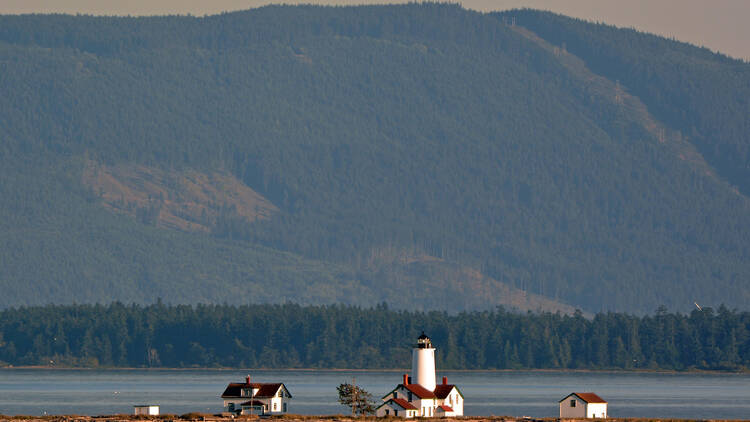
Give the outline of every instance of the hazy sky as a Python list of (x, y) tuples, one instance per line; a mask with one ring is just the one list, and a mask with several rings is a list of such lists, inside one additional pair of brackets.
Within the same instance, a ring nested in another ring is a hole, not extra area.
[[(577, 17), (656, 33), (710, 48), (735, 57), (750, 61), (750, 0), (464, 0), (458, 2), (469, 8), (485, 11), (524, 7), (539, 8)], [(117, 15), (186, 14), (200, 15), (252, 8), (271, 3), (305, 4), (331, 4), (346, 5), (401, 2), (381, 0), (283, 0), (279, 1), (261, 0), (0, 0), (0, 14), (17, 13), (79, 13)]]

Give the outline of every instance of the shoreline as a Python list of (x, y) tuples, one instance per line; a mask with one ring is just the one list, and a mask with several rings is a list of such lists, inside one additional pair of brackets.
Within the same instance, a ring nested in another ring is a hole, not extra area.
[[(369, 372), (381, 372), (408, 373), (412, 370), (405, 368), (369, 368), (365, 369), (347, 368), (276, 368), (208, 367), (111, 367), (104, 366), (94, 367), (26, 365), (18, 366), (9, 365), (0, 367), (0, 371), (7, 370), (48, 370), (71, 371), (75, 370), (88, 371), (100, 370), (105, 371), (173, 371), (177, 372), (198, 371), (235, 372), (259, 371), (268, 372), (274, 371), (281, 372), (356, 372), (360, 373)], [(600, 373), (605, 374), (612, 373), (621, 374), (625, 373), (644, 374), (704, 374), (727, 375), (745, 375), (750, 374), (750, 369), (736, 370), (708, 370), (698, 369), (680, 370), (658, 369), (569, 369), (545, 368), (535, 368), (533, 369), (447, 369), (440, 372), (457, 373), (520, 373), (524, 372), (539, 373)]]
[[(51, 422), (133, 422), (158, 421), (173, 422), (177, 421), (204, 422), (220, 422), (255, 421), (262, 418), (249, 416), (242, 416), (234, 418), (198, 413), (189, 413), (180, 416), (169, 414), (154, 416), (138, 416), (121, 414), (92, 416), (72, 415), (56, 415), (36, 416), (22, 415), (12, 416), (0, 414), (0, 421), (27, 422)], [(315, 422), (319, 421), (342, 422), (369, 421), (385, 421), (389, 422), (407, 420), (403, 418), (393, 417), (378, 418), (372, 415), (364, 416), (328, 415), (284, 415), (282, 416), (271, 416), (263, 418), (281, 422)], [(496, 416), (469, 416), (442, 418), (418, 418), (437, 421), (494, 422), (558, 422), (562, 421), (579, 422), (575, 419), (562, 419), (554, 417), (536, 418), (509, 416)], [(586, 419), (590, 421), (629, 422), (699, 422), (705, 422), (705, 419), (638, 418), (608, 418), (604, 419)], [(750, 422), (746, 419), (709, 419), (713, 422), (723, 421), (730, 422)]]

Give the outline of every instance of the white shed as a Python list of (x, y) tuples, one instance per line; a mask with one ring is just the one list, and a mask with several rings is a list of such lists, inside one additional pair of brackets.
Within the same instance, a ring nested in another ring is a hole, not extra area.
[(133, 405), (134, 411), (133, 415), (141, 415), (158, 416), (160, 412), (160, 408), (159, 405)]
[(591, 392), (579, 393), (573, 392), (559, 401), (560, 413), (560, 418), (568, 419), (591, 418), (607, 418), (607, 402), (596, 394)]
[(438, 405), (435, 411), (435, 416), (438, 417), (442, 418), (447, 417), (455, 417), (456, 415), (456, 411), (451, 407), (447, 405)]
[(413, 405), (404, 399), (398, 398), (390, 398), (376, 408), (376, 417), (391, 417), (414, 418), (418, 416), (418, 409)]

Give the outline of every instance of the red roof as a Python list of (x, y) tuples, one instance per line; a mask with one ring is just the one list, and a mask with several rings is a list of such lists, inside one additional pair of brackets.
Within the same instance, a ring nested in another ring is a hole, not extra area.
[[(435, 396), (439, 399), (443, 399), (447, 398), (450, 393), (455, 387), (455, 385), (449, 384), (440, 384), (438, 385), (437, 385), (434, 391)], [(460, 391), (456, 390), (459, 392), (459, 395), (463, 396)]]
[(280, 388), (284, 388), (291, 398), (291, 396), (282, 383), (230, 383), (221, 396), (223, 398), (241, 398), (245, 397), (250, 398), (250, 396), (242, 396), (241, 391), (244, 388), (248, 388), (259, 389), (252, 398), (267, 398), (274, 397)]
[(264, 406), (266, 403), (263, 402), (258, 400), (252, 400), (245, 402), (241, 403), (241, 406)]
[(401, 384), (399, 386), (403, 386), (408, 390), (415, 394), (421, 399), (425, 399), (436, 398), (435, 392), (430, 391), (418, 384)]
[(440, 405), (439, 408), (446, 412), (452, 412), (454, 411), (450, 406), (444, 405)]
[(592, 392), (588, 392), (580, 393), (574, 392), (559, 401), (563, 401), (572, 395), (576, 396), (582, 400), (587, 403), (608, 403), (596, 394)]
[(388, 401), (388, 402), (393, 401), (404, 409), (407, 410), (417, 410), (417, 408), (410, 403), (403, 399), (399, 398), (393, 398)]

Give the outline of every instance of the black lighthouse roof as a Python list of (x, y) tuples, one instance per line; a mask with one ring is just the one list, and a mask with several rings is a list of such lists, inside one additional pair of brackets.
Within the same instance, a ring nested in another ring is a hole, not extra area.
[(418, 337), (417, 344), (417, 348), (432, 348), (431, 342), (429, 337), (422, 330), (422, 334)]

